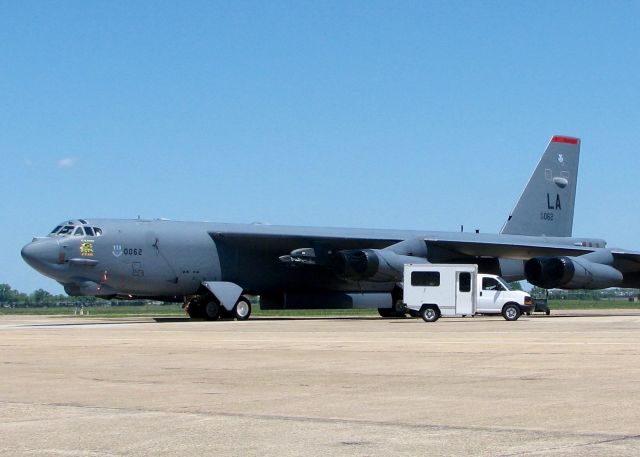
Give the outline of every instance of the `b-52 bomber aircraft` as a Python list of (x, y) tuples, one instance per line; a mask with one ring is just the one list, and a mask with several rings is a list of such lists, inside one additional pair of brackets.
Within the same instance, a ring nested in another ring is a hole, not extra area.
[(66, 221), (56, 226), (47, 237), (36, 237), (22, 249), (22, 257), (33, 268), (63, 285), (67, 294), (115, 298), (145, 298), (182, 303), (190, 317), (214, 320), (222, 316), (245, 320), (251, 315), (251, 304), (246, 295), (259, 295), (261, 309), (306, 308), (377, 308), (382, 317), (403, 317), (402, 282), (404, 263), (477, 263), (480, 272), (500, 275), (509, 281), (524, 279), (543, 288), (575, 288), (640, 287), (640, 253), (608, 248), (602, 239), (572, 237), (572, 229), (580, 145), (578, 137), (553, 136), (519, 200), (499, 234), (246, 225), (158, 220), (79, 219)]

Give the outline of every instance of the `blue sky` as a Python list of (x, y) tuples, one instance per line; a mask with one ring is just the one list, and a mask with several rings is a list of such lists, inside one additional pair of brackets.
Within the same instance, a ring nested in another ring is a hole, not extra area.
[(498, 232), (552, 134), (580, 136), (582, 145), (574, 235), (604, 237), (612, 245), (639, 250), (640, 204), (636, 195), (640, 147), (640, 56), (640, 2), (451, 2), (306, 1), (168, 2), (25, 2), (0, 1), (0, 189), (1, 193), (0, 280), (28, 293), (39, 286), (56, 293), (63, 290), (54, 282), (37, 274), (20, 259), (20, 249), (35, 235), (43, 235), (64, 219), (82, 217), (164, 217), (181, 220), (440, 230), (479, 229), (483, 232)]

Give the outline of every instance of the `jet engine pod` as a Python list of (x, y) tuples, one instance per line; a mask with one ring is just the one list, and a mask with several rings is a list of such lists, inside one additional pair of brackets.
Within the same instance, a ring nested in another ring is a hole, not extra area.
[(619, 286), (622, 282), (623, 276), (620, 271), (609, 265), (594, 262), (576, 257), (564, 257), (538, 257), (531, 259), (525, 263), (525, 276), (530, 283), (543, 288), (584, 289), (595, 289)]
[(531, 259), (525, 263), (525, 274), (526, 278), (530, 283), (543, 288), (548, 289), (559, 287), (569, 282), (572, 278), (575, 272), (574, 265), (568, 257), (537, 257)]
[(369, 278), (375, 275), (378, 271), (380, 262), (375, 250), (369, 249), (364, 250), (346, 250), (337, 252), (333, 259), (333, 267), (339, 275), (350, 279), (359, 280)]
[(408, 263), (427, 263), (426, 259), (422, 257), (410, 256), (399, 254), (390, 250), (366, 249), (362, 250), (349, 250), (339, 251), (332, 257), (332, 266), (335, 272), (340, 276), (344, 278), (356, 281), (364, 280), (378, 282), (395, 282), (402, 281), (403, 277), (404, 265)]

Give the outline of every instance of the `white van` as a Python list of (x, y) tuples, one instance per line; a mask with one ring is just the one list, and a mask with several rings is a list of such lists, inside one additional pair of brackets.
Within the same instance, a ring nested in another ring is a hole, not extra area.
[(404, 268), (404, 302), (409, 313), (415, 317), (419, 316), (428, 322), (433, 322), (442, 316), (463, 316), (479, 314), (501, 314), (506, 320), (513, 321), (518, 319), (522, 313), (530, 313), (533, 307), (531, 297), (526, 292), (511, 290), (506, 282), (498, 276), (478, 273), (478, 265), (458, 264), (407, 264)]

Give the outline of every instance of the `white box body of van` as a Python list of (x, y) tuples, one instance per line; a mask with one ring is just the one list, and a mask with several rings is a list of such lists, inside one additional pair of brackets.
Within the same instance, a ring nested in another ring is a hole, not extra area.
[(434, 306), (439, 310), (439, 316), (456, 316), (475, 315), (477, 307), (477, 283), (478, 269), (477, 265), (461, 264), (406, 264), (404, 270), (403, 294), (405, 304), (412, 315), (418, 315), (425, 307)]

